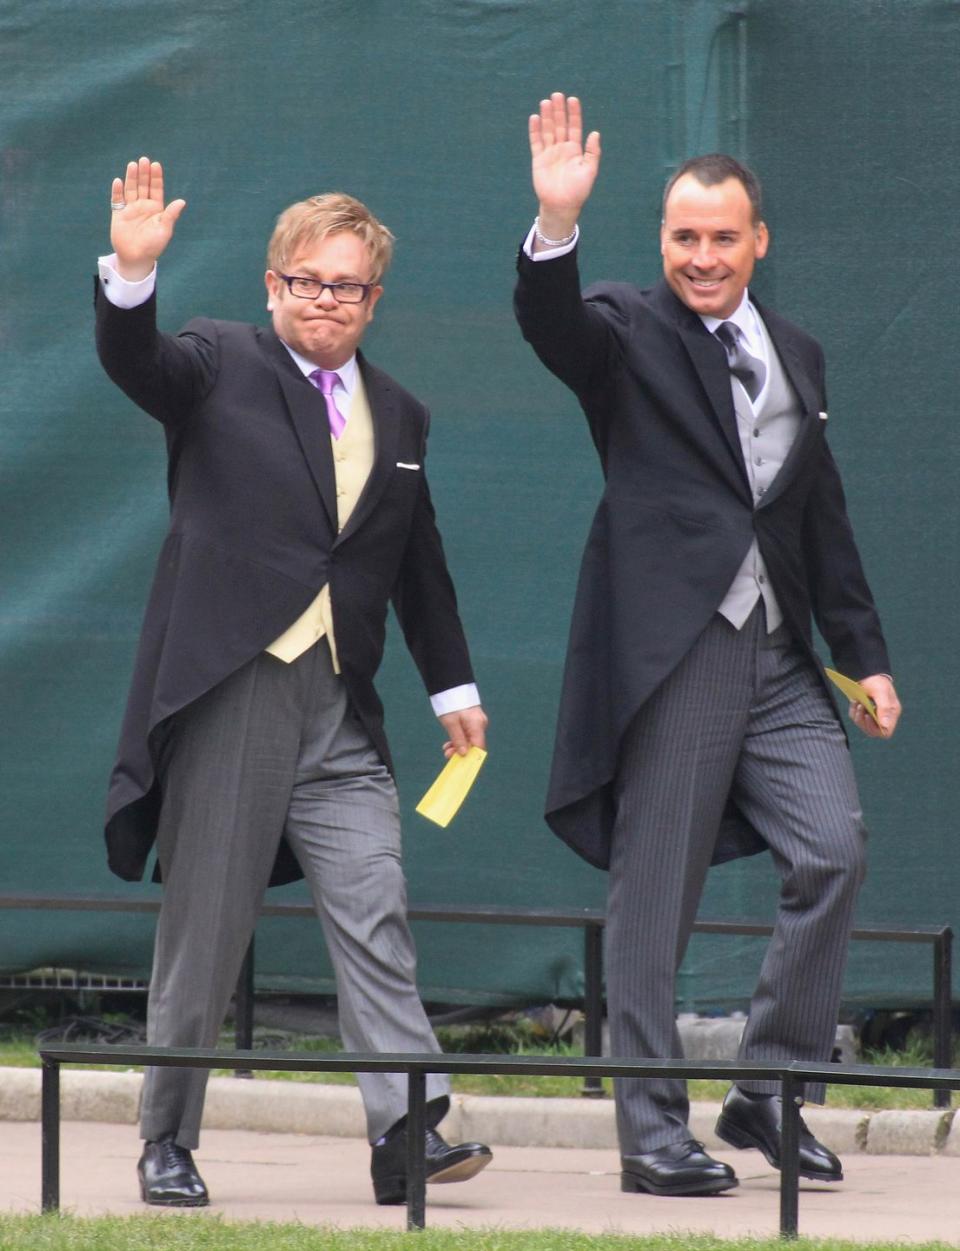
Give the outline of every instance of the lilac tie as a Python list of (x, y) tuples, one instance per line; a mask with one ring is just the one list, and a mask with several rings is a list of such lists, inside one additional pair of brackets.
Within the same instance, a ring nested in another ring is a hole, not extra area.
[(335, 439), (339, 438), (346, 424), (346, 420), (337, 407), (333, 397), (333, 390), (336, 383), (340, 380), (337, 371), (318, 369), (309, 374), (310, 381), (322, 394), (325, 400), (329, 425), (331, 433)]

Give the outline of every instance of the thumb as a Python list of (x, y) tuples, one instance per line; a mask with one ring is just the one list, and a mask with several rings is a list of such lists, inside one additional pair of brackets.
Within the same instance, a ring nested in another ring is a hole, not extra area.
[(186, 206), (186, 201), (182, 199), (177, 199), (170, 202), (163, 211), (161, 215), (171, 227), (175, 224)]

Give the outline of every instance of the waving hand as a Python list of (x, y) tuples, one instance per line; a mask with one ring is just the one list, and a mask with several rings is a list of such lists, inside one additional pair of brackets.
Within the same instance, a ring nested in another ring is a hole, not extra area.
[(128, 162), (124, 179), (114, 178), (111, 189), (111, 242), (118, 261), (118, 272), (128, 280), (137, 281), (147, 276), (171, 239), (176, 223), (186, 203), (183, 199), (176, 199), (165, 205), (163, 172), (161, 163), (142, 157), (137, 161)]
[(580, 100), (556, 92), (540, 103), (539, 113), (531, 115), (529, 124), (533, 185), (540, 203), (540, 232), (549, 238), (560, 239), (572, 233), (581, 209), (591, 192), (598, 172), (601, 152), (599, 131), (590, 132), (584, 145), (582, 138), (582, 121)]

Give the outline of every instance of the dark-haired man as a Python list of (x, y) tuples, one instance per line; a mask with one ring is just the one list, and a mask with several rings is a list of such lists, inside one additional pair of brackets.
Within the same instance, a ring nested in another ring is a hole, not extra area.
[[(580, 294), (576, 258), (579, 214), (593, 187), (601, 155), (597, 131), (582, 141), (580, 104), (556, 92), (529, 121), (534, 181), (540, 212), (520, 254), (516, 306), (521, 329), (542, 360), (579, 398), (603, 465), (605, 487), (585, 552), (573, 619), (547, 807), (551, 828), (592, 863), (610, 869), (607, 932), (608, 999), (613, 1053), (659, 1058), (682, 1054), (674, 1017), (675, 982), (710, 862), (768, 848), (782, 880), (779, 912), (741, 1044), (742, 1059), (829, 1059), (853, 910), (863, 871), (863, 823), (847, 745), (811, 642), (813, 616), (840, 670), (860, 680), (876, 706), (878, 725), (858, 703), (849, 712), (867, 735), (890, 737), (900, 716), (881, 629), (853, 539), (838, 473), (827, 446), (823, 356), (815, 340), (748, 296), (748, 282), (769, 244), (756, 176), (731, 157), (716, 154), (687, 161), (666, 187), (661, 232), (663, 279), (650, 290), (606, 282)], [(664, 1195), (716, 1193), (737, 1185), (733, 1169), (707, 1155), (690, 1136), (685, 1085), (677, 1080), (620, 1080), (616, 1088), (623, 1189)], [(717, 1126), (719, 1136), (739, 1148), (756, 1147), (779, 1166), (780, 1106), (775, 1083), (745, 1082), (730, 1089)], [(803, 1127), (800, 1173), (826, 1182), (842, 1178), (841, 1163)]]

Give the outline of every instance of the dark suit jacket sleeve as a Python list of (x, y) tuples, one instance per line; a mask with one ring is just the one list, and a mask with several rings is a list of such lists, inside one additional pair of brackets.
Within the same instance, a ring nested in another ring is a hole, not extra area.
[(215, 383), (219, 367), (219, 351), (214, 324), (204, 319), (194, 320), (176, 337), (159, 332), (156, 323), (156, 294), (134, 309), (121, 309), (109, 303), (97, 278), (95, 291), (97, 352), (105, 371), (133, 402), (165, 425), (176, 426), (204, 399)]
[(824, 439), (814, 485), (806, 504), (802, 539), (806, 564), (811, 607), (819, 630), (828, 645), (837, 668), (855, 679), (892, 671), (874, 601), (867, 582), (847, 511), (840, 474)]
[(605, 383), (621, 365), (623, 354), (619, 329), (626, 329), (621, 312), (614, 306), (605, 306), (583, 299), (580, 291), (576, 249), (564, 256), (541, 262), (531, 261), (521, 249), (518, 259), (518, 277), (514, 301), (516, 316), (522, 333), (544, 364), (577, 394), (581, 395)]
[[(459, 615), (455, 591), (448, 569), (426, 477), (424, 471), (407, 542), (392, 594), (392, 601), (408, 647), (429, 693), (434, 694), (474, 681), (467, 645)], [(421, 465), (425, 471), (427, 420), (420, 455)]]

